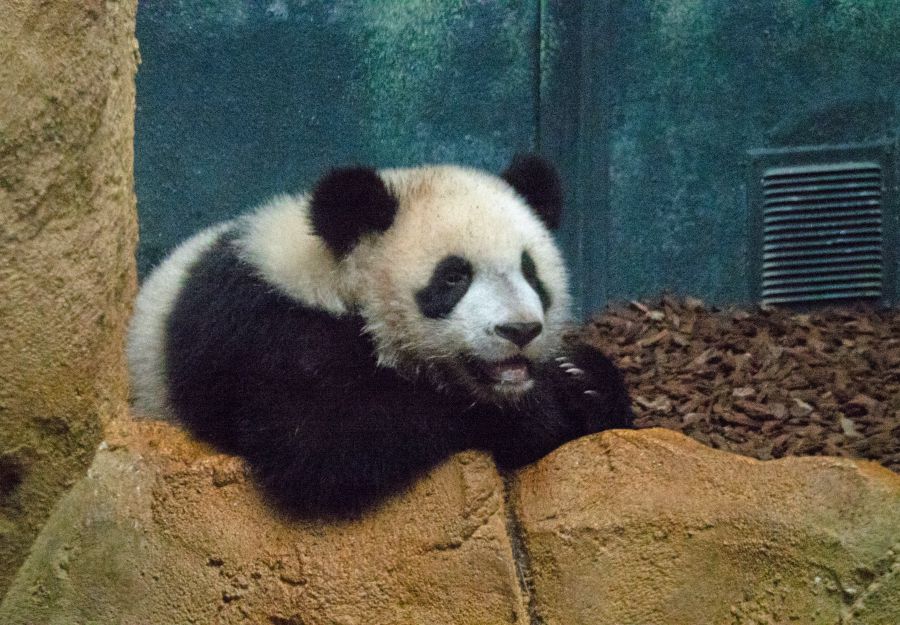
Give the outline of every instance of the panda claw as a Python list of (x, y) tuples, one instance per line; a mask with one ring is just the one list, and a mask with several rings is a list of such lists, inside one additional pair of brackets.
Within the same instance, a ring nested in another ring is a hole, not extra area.
[(572, 369), (576, 367), (575, 366), (574, 364), (570, 362), (562, 362), (559, 366), (567, 371)]
[(564, 363), (567, 361), (567, 357), (563, 356), (559, 356), (554, 359), (557, 363)]
[(573, 366), (573, 367), (568, 369), (566, 372), (574, 376), (580, 376), (584, 375), (584, 371), (581, 369), (577, 368)]
[(585, 393), (584, 394), (589, 396), (594, 397), (598, 396), (599, 394), (597, 391), (593, 390), (587, 390), (583, 392)]

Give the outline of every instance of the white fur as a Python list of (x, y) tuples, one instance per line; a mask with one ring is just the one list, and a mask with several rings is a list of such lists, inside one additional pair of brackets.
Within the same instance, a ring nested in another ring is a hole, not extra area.
[(537, 322), (543, 324), (544, 314), (538, 294), (526, 281), (517, 266), (504, 267), (502, 273), (482, 269), (476, 276), (466, 294), (450, 315), (451, 323), (460, 323), (469, 334), (468, 344), (477, 344), (488, 331), (501, 324)]
[(308, 200), (306, 196), (281, 195), (275, 198), (242, 221), (242, 233), (238, 240), (242, 258), (258, 269), (262, 278), (276, 286), (285, 294), (313, 308), (322, 309), (336, 315), (345, 314), (348, 308), (342, 274), (337, 262), (322, 240), (313, 234), (307, 218)]
[(160, 418), (172, 417), (167, 399), (164, 354), (166, 324), (190, 267), (201, 255), (213, 245), (220, 235), (232, 226), (231, 221), (205, 229), (182, 244), (156, 268), (144, 282), (136, 299), (128, 334), (126, 350), (131, 378), (131, 389), (135, 411), (142, 416)]

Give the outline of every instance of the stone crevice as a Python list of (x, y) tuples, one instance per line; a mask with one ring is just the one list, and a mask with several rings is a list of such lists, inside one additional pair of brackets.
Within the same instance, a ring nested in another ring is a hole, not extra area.
[(515, 509), (516, 500), (515, 477), (511, 472), (502, 472), (504, 516), (506, 529), (511, 549), (511, 555), (515, 568), (520, 592), (525, 601), (530, 625), (545, 625), (545, 621), (541, 616), (537, 604), (532, 581), (531, 559), (526, 544), (523, 529)]

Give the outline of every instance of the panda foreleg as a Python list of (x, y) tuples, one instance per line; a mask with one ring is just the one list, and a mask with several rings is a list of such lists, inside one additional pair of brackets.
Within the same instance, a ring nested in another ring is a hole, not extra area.
[(257, 482), (282, 510), (302, 516), (343, 516), (355, 515), (391, 495), (403, 491), (419, 476), (465, 446), (459, 423), (443, 410), (409, 396), (397, 396), (394, 401), (381, 397), (341, 402), (332, 396), (327, 407), (304, 406), (302, 421), (297, 419), (297, 410), (285, 409), (283, 420), (274, 415), (265, 434), (266, 443), (245, 453)]
[(578, 421), (583, 434), (591, 433), (614, 428), (633, 428), (633, 416), (630, 399), (622, 374), (609, 358), (599, 350), (588, 345), (580, 344), (566, 355), (557, 359), (558, 365), (552, 376), (558, 397), (565, 411)]
[(490, 435), (490, 447), (501, 468), (516, 468), (535, 461), (559, 446), (578, 437), (607, 429), (632, 427), (631, 402), (621, 374), (609, 359), (599, 351), (588, 346), (580, 346), (556, 362), (544, 364), (536, 374), (536, 385), (527, 401), (515, 409), (507, 411), (492, 423), (498, 424)]
[(483, 446), (491, 451), (499, 467), (503, 469), (513, 469), (532, 463), (566, 442), (581, 435), (576, 423), (566, 415), (555, 395), (554, 388), (543, 380), (538, 380), (537, 387), (530, 392), (526, 400), (513, 408), (508, 408), (486, 420), (482, 431), (485, 442)]

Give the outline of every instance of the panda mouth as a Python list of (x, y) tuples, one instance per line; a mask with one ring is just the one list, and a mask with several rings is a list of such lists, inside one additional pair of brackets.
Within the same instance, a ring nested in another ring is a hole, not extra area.
[(482, 383), (497, 387), (503, 390), (521, 388), (529, 384), (532, 379), (531, 365), (528, 359), (520, 356), (497, 361), (487, 361), (479, 359), (468, 360), (467, 365), (474, 378)]

